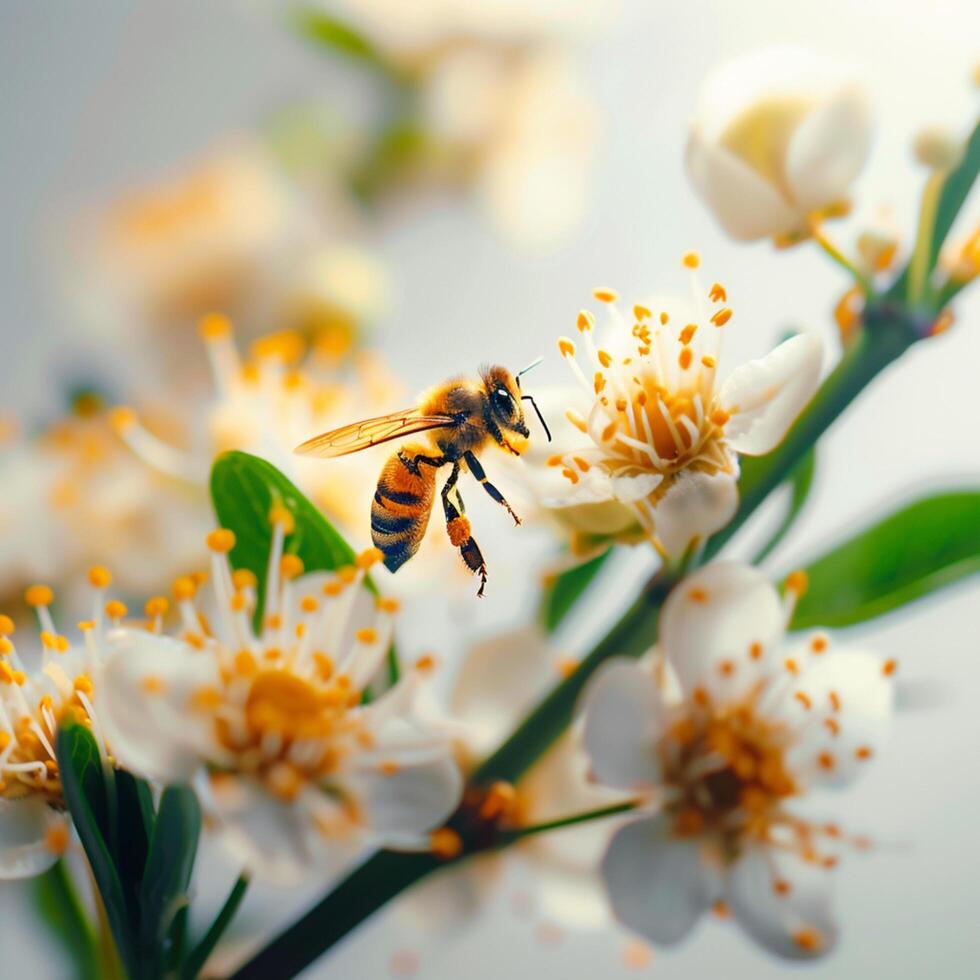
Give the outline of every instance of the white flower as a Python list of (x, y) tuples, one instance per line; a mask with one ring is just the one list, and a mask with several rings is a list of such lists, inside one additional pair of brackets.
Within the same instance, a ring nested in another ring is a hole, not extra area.
[[(119, 629), (127, 608), (118, 601), (105, 602), (105, 592), (112, 579), (106, 568), (97, 565), (88, 571), (89, 584), (95, 591), (93, 619), (78, 624), (84, 640), (74, 643), (57, 631), (50, 609), (55, 597), (49, 586), (35, 585), (26, 590), (25, 602), (37, 612), (40, 630), (35, 650), (19, 650), (13, 641), (14, 623), (7, 615), (0, 615), (0, 878), (21, 878), (40, 874), (54, 864), (69, 846), (71, 835), (56, 754), (57, 730), (67, 719), (90, 727), (105, 762), (110, 759), (99, 718), (93, 703), (93, 680), (105, 655), (107, 628)], [(147, 611), (151, 618), (160, 615), (166, 601), (158, 598), (148, 602)], [(29, 667), (31, 660), (39, 656), (41, 662)]]
[(830, 872), (846, 839), (834, 824), (808, 822), (786, 807), (814, 788), (849, 785), (881, 748), (892, 713), (894, 663), (860, 650), (835, 649), (822, 632), (805, 639), (787, 639), (784, 631), (798, 585), (790, 578), (787, 607), (761, 572), (732, 562), (704, 567), (679, 585), (666, 601), (660, 620), (660, 647), (677, 692), (672, 695), (642, 666), (626, 661), (612, 662), (592, 681), (586, 693), (584, 739), (595, 779), (606, 786), (652, 794), (660, 811), (625, 825), (616, 833), (603, 860), (602, 873), (616, 915), (625, 925), (660, 944), (682, 940), (709, 907), (730, 912), (750, 935), (773, 952), (788, 957), (811, 957), (826, 952), (838, 938), (831, 911)]
[(82, 316), (101, 331), (126, 342), (130, 362), (155, 379), (164, 366), (171, 374), (171, 384), (186, 383), (185, 348), (189, 330), (199, 317), (217, 309), (235, 316), (251, 336), (270, 326), (350, 332), (368, 327), (383, 307), (385, 284), (381, 264), (367, 251), (335, 239), (349, 234), (353, 223), (342, 200), (324, 202), (328, 223), (312, 194), (292, 180), (267, 148), (250, 136), (230, 136), (176, 170), (120, 195), (79, 223), (68, 286)]
[[(662, 555), (676, 555), (728, 524), (737, 507), (738, 454), (761, 455), (774, 449), (816, 389), (822, 364), (822, 348), (815, 336), (801, 335), (787, 340), (764, 358), (743, 364), (719, 384), (716, 378), (722, 331), (732, 314), (724, 288), (716, 282), (708, 296), (717, 309), (709, 316), (703, 309), (690, 316), (634, 305), (631, 321), (616, 307), (616, 293), (602, 288), (593, 294), (608, 305), (612, 319), (608, 350), (593, 341), (594, 315), (582, 310), (577, 321), (587, 359), (586, 370), (578, 364), (574, 341), (561, 337), (558, 346), (580, 383), (587, 404), (581, 410), (571, 406), (565, 414), (581, 435), (578, 447), (562, 446), (548, 461), (565, 477), (557, 492), (541, 500), (546, 507), (576, 509), (614, 502), (630, 513)], [(619, 521), (626, 530), (634, 523), (624, 513)], [(608, 531), (616, 524), (615, 518), (603, 517)], [(684, 262), (696, 268), (697, 257), (689, 254)]]
[[(73, 615), (87, 615), (88, 597), (79, 586), (86, 567), (95, 561), (112, 567), (127, 592), (150, 594), (201, 554), (200, 540), (207, 523), (204, 494), (194, 500), (186, 490), (147, 468), (120, 443), (102, 410), (85, 398), (73, 410), (30, 439), (22, 437), (0, 448), (0, 480), (5, 488), (0, 503), (0, 536), (5, 544), (0, 559), (0, 598), (7, 604), (32, 581), (49, 581), (58, 591), (62, 609)], [(150, 426), (172, 423), (172, 417), (147, 410), (147, 421)]]
[(492, 219), (512, 239), (530, 246), (548, 246), (564, 238), (580, 221), (585, 211), (597, 125), (595, 105), (584, 88), (571, 58), (556, 48), (532, 48), (518, 55), (509, 49), (466, 45), (441, 59), (425, 83), (423, 103), (430, 131), (451, 153), (457, 167), (473, 179), (476, 193)]
[(366, 704), (361, 695), (384, 661), (391, 642), (394, 601), (372, 599), (362, 585), (365, 569), (376, 562), (379, 552), (362, 554), (355, 568), (301, 575), (302, 561), (282, 549), (293, 527), (291, 513), (277, 504), (270, 517), (274, 524), (262, 624), (258, 632), (251, 625), (256, 601), (254, 575), (231, 571), (226, 555), (235, 542), (232, 533), (221, 529), (210, 534), (215, 607), (207, 619), (195, 603), (196, 582), (184, 578), (175, 585), (182, 627), (177, 636), (130, 632), (109, 638), (110, 649), (97, 683), (100, 714), (119, 763), (137, 774), (163, 781), (197, 781), (227, 845), (250, 869), (271, 879), (289, 881), (320, 864), (346, 856), (348, 846), (366, 843), (427, 848), (427, 832), (450, 815), (460, 796), (461, 781), (446, 734), (425, 722), (413, 706), (425, 663), (421, 663), (381, 697)]
[(720, 67), (706, 81), (692, 126), (686, 156), (687, 171), (698, 194), (731, 236), (742, 241), (770, 237), (786, 240), (807, 236), (811, 220), (847, 213), (848, 194), (869, 153), (871, 137), (871, 112), (863, 87), (846, 70), (805, 50), (774, 48), (752, 54)]

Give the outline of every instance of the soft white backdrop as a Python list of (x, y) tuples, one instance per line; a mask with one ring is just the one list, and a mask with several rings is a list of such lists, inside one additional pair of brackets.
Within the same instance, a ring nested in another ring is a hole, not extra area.
[[(725, 239), (688, 189), (681, 163), (685, 127), (699, 81), (718, 60), (773, 41), (802, 43), (860, 63), (869, 79), (878, 112), (877, 145), (857, 195), (863, 208), (892, 203), (901, 226), (910, 229), (921, 174), (911, 160), (908, 145), (916, 128), (941, 121), (965, 129), (976, 115), (978, 96), (969, 79), (980, 52), (980, 9), (974, 0), (922, 3), (906, 0), (656, 3), (624, 0), (584, 56), (584, 69), (603, 109), (594, 194), (586, 223), (565, 246), (544, 256), (517, 253), (493, 235), (473, 208), (437, 201), (401, 212), (379, 241), (395, 277), (393, 309), (385, 328), (385, 345), (414, 387), (490, 358), (514, 365), (551, 352), (594, 284), (642, 294), (676, 283), (678, 255), (691, 247), (701, 249), (707, 276), (726, 282), (737, 314), (727, 337), (732, 362), (761, 353), (787, 324), (821, 332), (833, 344), (828, 311), (845, 282), (811, 247), (776, 255), (769, 246), (736, 246)], [(282, 30), (267, 4), (170, 0), (143, 4), (6, 4), (0, 14), (0, 134), (0, 338), (0, 405), (40, 414), (53, 406), (59, 377), (71, 376), (74, 352), (85, 345), (60, 299), (49, 246), (65, 206), (159, 172), (293, 96), (352, 96), (344, 76)], [(973, 583), (903, 616), (877, 622), (854, 638), (900, 660), (902, 675), (939, 685), (941, 705), (903, 715), (888, 752), (855, 792), (827, 800), (827, 813), (884, 843), (875, 854), (854, 857), (838, 875), (844, 938), (839, 953), (805, 970), (813, 977), (974, 977), (980, 950), (980, 845), (978, 841), (980, 696), (978, 587)], [(976, 482), (979, 476), (980, 289), (959, 307), (955, 330), (916, 351), (880, 379), (823, 444), (820, 476), (811, 507), (773, 565), (781, 570), (892, 499), (933, 482)], [(428, 933), (390, 907), (307, 975), (313, 977), (386, 976), (399, 949), (419, 953), (418, 975), (432, 978), (626, 975), (619, 932), (568, 934), (542, 943), (535, 916), (515, 916), (510, 898), (524, 883), (514, 867), (479, 920), (461, 928)], [(681, 949), (656, 953), (645, 973), (662, 977), (776, 978), (793, 968), (764, 957), (729, 926), (707, 923)], [(20, 888), (0, 887), (0, 933), (5, 975), (61, 976), (18, 902)], [(480, 611), (476, 633), (513, 620), (522, 608), (519, 579), (501, 575)], [(296, 896), (277, 896), (278, 907), (258, 895), (248, 917), (271, 926)], [(500, 515), (481, 507), (491, 554), (511, 545)], [(562, 366), (551, 356), (534, 381), (563, 379)], [(583, 626), (596, 631), (616, 610), (603, 607)], [(425, 639), (437, 649), (451, 643), (441, 626)], [(126, 357), (123, 350), (103, 361), (108, 373)]]

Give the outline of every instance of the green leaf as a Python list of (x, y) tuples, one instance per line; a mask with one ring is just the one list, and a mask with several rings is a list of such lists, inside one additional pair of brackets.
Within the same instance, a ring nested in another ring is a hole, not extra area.
[(140, 891), (140, 901), (142, 916), (142, 940), (145, 951), (159, 956), (176, 914), (188, 901), (187, 891), (195, 859), (201, 827), (201, 811), (195, 794), (190, 788), (183, 786), (168, 786), (163, 792), (149, 845), (149, 851)]
[(130, 908), (135, 907), (138, 897), (139, 885), (144, 872), (154, 817), (149, 785), (124, 770), (115, 770), (114, 777), (115, 782), (116, 834), (115, 853), (117, 866)]
[(60, 860), (33, 882), (34, 898), (39, 912), (55, 939), (63, 945), (74, 968), (74, 976), (81, 980), (100, 980), (101, 974), (98, 952), (94, 932), (75, 889), (64, 861)]
[(931, 496), (908, 505), (824, 554), (806, 567), (810, 586), (796, 608), (790, 628), (839, 627), (856, 624), (893, 610), (980, 571), (980, 491), (954, 491)]
[(540, 614), (545, 629), (549, 632), (555, 631), (578, 600), (587, 589), (612, 553), (611, 548), (578, 565), (562, 572), (547, 586), (542, 597)]
[(236, 881), (225, 902), (205, 935), (190, 953), (181, 970), (182, 980), (195, 980), (236, 913), (244, 897), (249, 884), (249, 877), (243, 873)]
[(815, 450), (811, 450), (799, 462), (787, 481), (790, 489), (790, 498), (782, 520), (768, 541), (755, 556), (752, 564), (759, 564), (775, 550), (795, 524), (809, 496), (815, 475), (816, 457)]
[(79, 723), (67, 723), (59, 729), (56, 742), (56, 752), (65, 800), (92, 870), (119, 954), (131, 976), (139, 976), (131, 939), (131, 910), (127, 905), (124, 889), (116, 864), (106, 840), (109, 825), (108, 796), (102, 763), (97, 744), (91, 732)]
[(256, 575), (259, 585), (259, 610), (263, 603), (268, 560), (273, 536), (268, 514), (274, 503), (282, 504), (294, 515), (295, 531), (286, 538), (285, 551), (299, 555), (307, 571), (332, 570), (354, 563), (354, 552), (335, 528), (286, 476), (265, 460), (234, 450), (219, 457), (212, 468), (210, 486), (212, 499), (219, 524), (235, 533), (237, 543), (229, 555), (234, 568), (247, 568)]
[(980, 170), (980, 122), (978, 122), (965, 145), (963, 155), (959, 163), (950, 173), (944, 182), (938, 203), (933, 231), (929, 266), (930, 270), (934, 268), (942, 247), (949, 232), (969, 194)]
[(381, 54), (366, 37), (341, 20), (322, 10), (303, 7), (295, 12), (292, 18), (294, 26), (300, 34), (316, 44), (355, 60), (365, 62), (373, 66), (387, 70), (387, 63)]

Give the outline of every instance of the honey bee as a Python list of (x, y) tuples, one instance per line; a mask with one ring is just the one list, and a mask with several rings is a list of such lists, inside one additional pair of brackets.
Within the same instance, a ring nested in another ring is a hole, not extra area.
[(416, 553), (427, 528), (435, 496), (437, 470), (449, 464), (452, 468), (440, 494), (449, 538), (468, 568), (480, 577), (479, 597), (484, 593), (487, 577), (485, 560), (471, 532), (471, 528), (457, 484), (462, 471), (469, 470), (491, 498), (506, 509), (518, 525), (521, 521), (501, 492), (489, 480), (477, 456), (491, 443), (519, 457), (530, 437), (521, 402), (530, 401), (550, 442), (551, 434), (532, 396), (521, 393), (520, 377), (540, 360), (515, 375), (500, 365), (483, 368), (478, 377), (456, 377), (427, 391), (419, 400), (416, 407), (338, 428), (306, 441), (294, 450), (300, 454), (327, 458), (343, 456), (388, 441), (418, 433), (431, 432), (422, 440), (405, 443), (387, 460), (380, 475), (371, 508), (371, 528), (373, 543), (383, 553), (385, 566), (394, 573)]

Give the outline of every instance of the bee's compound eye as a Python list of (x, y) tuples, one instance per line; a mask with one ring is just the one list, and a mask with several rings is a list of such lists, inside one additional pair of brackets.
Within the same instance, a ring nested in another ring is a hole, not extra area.
[(497, 388), (494, 393), (494, 397), (497, 403), (502, 407), (509, 407), (512, 402), (512, 398), (509, 392), (503, 388)]

